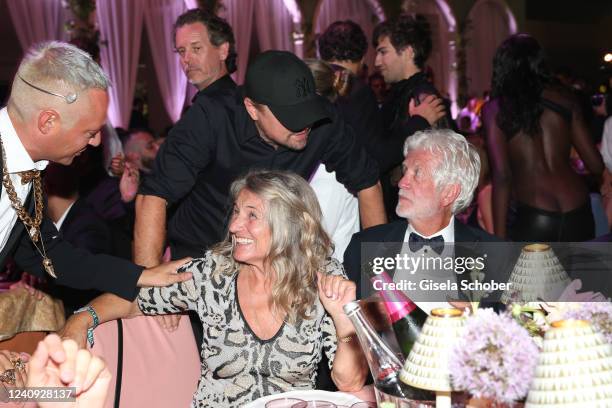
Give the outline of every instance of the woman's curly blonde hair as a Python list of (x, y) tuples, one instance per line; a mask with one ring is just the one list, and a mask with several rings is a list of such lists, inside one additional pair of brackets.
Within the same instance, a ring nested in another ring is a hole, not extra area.
[[(263, 200), (266, 211), (266, 218), (271, 230), (270, 247), (266, 262), (271, 266), (273, 275), (272, 298), (273, 309), (286, 314), (288, 322), (293, 323), (299, 318), (307, 320), (317, 297), (317, 271), (323, 271), (326, 260), (333, 251), (332, 241), (321, 225), (321, 212), (316, 195), (308, 183), (301, 177), (291, 172), (262, 170), (256, 170), (249, 173), (233, 182), (230, 188), (230, 194), (233, 204), (243, 188), (255, 194)], [(219, 273), (232, 274), (240, 268), (240, 263), (236, 262), (232, 256), (233, 246), (231, 235), (228, 230), (226, 238), (212, 248), (213, 253), (221, 255), (226, 261), (219, 265)]]

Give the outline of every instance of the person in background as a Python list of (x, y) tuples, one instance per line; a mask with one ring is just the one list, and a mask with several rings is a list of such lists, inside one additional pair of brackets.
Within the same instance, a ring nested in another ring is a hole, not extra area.
[(600, 149), (605, 166), (602, 180), (601, 193), (604, 209), (608, 223), (608, 229), (612, 228), (612, 118), (608, 118), (605, 122)]
[[(483, 121), (492, 174), (494, 231), (497, 236), (518, 241), (585, 241), (595, 237), (595, 228), (588, 188), (570, 165), (570, 151), (573, 146), (590, 172), (598, 177), (603, 172), (603, 161), (590, 136), (579, 105), (572, 93), (554, 84), (546, 67), (543, 51), (535, 39), (527, 34), (516, 34), (505, 40), (498, 49), (493, 62), (492, 100), (483, 107)], [(512, 196), (516, 201), (516, 220), (509, 228), (507, 215)]]
[(389, 219), (396, 218), (395, 210), (398, 194), (397, 182), (401, 176), (400, 166), (403, 160), (402, 147), (406, 139), (417, 131), (427, 129), (446, 116), (446, 122), (450, 124), (450, 110), (445, 106), (439, 93), (427, 79), (424, 71), (425, 63), (432, 49), (431, 32), (428, 24), (423, 16), (400, 15), (399, 17), (381, 23), (374, 28), (373, 43), (377, 50), (375, 62), (376, 68), (383, 76), (386, 83), (391, 85), (388, 97), (382, 109), (383, 121), (385, 128), (381, 144), (385, 150), (383, 156), (386, 162), (381, 165), (381, 182), (383, 187), (385, 206)]
[[(323, 226), (332, 239), (334, 246), (333, 257), (341, 261), (345, 250), (352, 235), (359, 230), (359, 211), (357, 198), (337, 181), (335, 172), (328, 172), (323, 164), (320, 164), (310, 180), (310, 184), (317, 196), (322, 213), (322, 222)], [(338, 98), (337, 86), (343, 87), (336, 79), (335, 72), (331, 66), (320, 60), (306, 59), (305, 62), (313, 74), (316, 90), (318, 94), (325, 97), (334, 103)]]
[[(459, 129), (463, 131), (467, 132), (471, 134), (478, 132), (481, 126), (481, 122), (478, 110), (478, 105), (479, 101), (477, 97), (473, 97), (469, 99), (468, 103), (459, 113), (457, 117), (457, 121), (459, 124)], [(468, 123), (464, 123), (465, 120)]]
[[(85, 198), (80, 196), (79, 190), (80, 182), (87, 173), (83, 169), (82, 160), (75, 160), (71, 166), (64, 166), (53, 163), (47, 167), (45, 176), (44, 185), (47, 196), (47, 215), (52, 221), (64, 240), (76, 247), (84, 249), (96, 254), (113, 254), (113, 244), (111, 230), (108, 224), (96, 214)], [(70, 316), (74, 311), (84, 306), (92, 299), (101, 293), (93, 290), (78, 290), (55, 284), (52, 280), (48, 289), (50, 294), (54, 297), (62, 300), (66, 316)]]
[(159, 147), (156, 143), (156, 140), (151, 131), (144, 129), (131, 129), (123, 142), (124, 152), (133, 166), (141, 172), (148, 173), (151, 171)]
[(387, 85), (383, 77), (380, 73), (376, 72), (369, 76), (369, 85), (375, 96), (377, 104), (379, 109), (381, 109), (384, 103), (387, 96)]
[(334, 71), (334, 103), (346, 121), (353, 129), (357, 138), (379, 164), (384, 163), (385, 158), (380, 139), (383, 129), (382, 117), (379, 110), (374, 93), (363, 79), (362, 73), (364, 66), (363, 61), (368, 48), (368, 43), (362, 28), (352, 20), (332, 22), (317, 40), (318, 51), (323, 61), (327, 63)]

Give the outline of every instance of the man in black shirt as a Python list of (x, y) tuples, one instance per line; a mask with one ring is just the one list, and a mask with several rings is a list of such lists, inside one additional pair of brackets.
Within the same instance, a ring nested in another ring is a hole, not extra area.
[[(235, 92), (236, 85), (230, 76), (236, 69), (236, 61), (237, 57), (233, 32), (231, 27), (224, 19), (198, 8), (189, 10), (178, 17), (174, 25), (172, 35), (176, 52), (179, 58), (179, 62), (188, 79), (198, 90), (192, 102), (197, 105), (197, 99), (205, 96), (214, 97), (217, 93)], [(151, 240), (146, 236), (142, 236), (142, 225), (148, 221), (137, 215), (137, 219), (134, 232), (134, 260), (143, 265), (155, 266), (161, 262), (161, 256), (150, 256), (158, 251), (150, 251)], [(190, 122), (206, 121), (206, 114), (198, 109), (190, 115)], [(170, 133), (181, 132), (186, 122), (182, 121), (177, 124), (180, 129)], [(136, 202), (137, 209), (143, 201), (142, 196), (138, 196)], [(164, 244), (163, 236), (158, 249), (161, 255)], [(164, 219), (163, 225), (167, 224)]]
[(228, 210), (228, 190), (231, 182), (239, 175), (253, 168), (263, 168), (292, 170), (308, 179), (320, 161), (325, 163), (328, 169), (336, 172), (339, 181), (358, 194), (362, 224), (368, 226), (386, 222), (384, 213), (376, 163), (370, 158), (331, 104), (315, 93), (314, 79), (307, 66), (293, 54), (280, 51), (268, 51), (259, 55), (249, 68), (244, 88), (232, 89), (218, 89), (197, 98), (194, 104), (172, 130), (158, 154), (153, 174), (144, 180), (136, 204), (137, 214), (135, 236), (143, 257), (159, 262), (165, 242), (166, 220), (166, 206), (179, 204), (168, 225), (168, 237), (174, 258), (189, 254), (200, 257), (206, 248), (223, 238)]
[[(333, 22), (318, 39), (318, 49), (322, 59), (333, 66), (338, 77), (346, 72), (349, 76), (345, 94), (341, 92), (336, 101), (336, 105), (348, 124), (352, 126), (357, 136), (377, 162), (381, 173), (386, 172), (401, 162), (397, 152), (401, 152), (401, 146), (385, 143), (384, 133), (383, 118), (373, 91), (362, 79), (363, 62), (368, 46), (366, 36), (358, 24), (350, 20)], [(435, 115), (436, 105), (425, 103), (414, 113), (424, 117)]]
[(332, 66), (338, 79), (347, 76), (346, 83), (336, 99), (336, 105), (348, 124), (352, 126), (356, 135), (376, 160), (380, 167), (385, 158), (377, 154), (377, 148), (380, 144), (380, 137), (383, 128), (382, 117), (378, 108), (375, 96), (370, 88), (361, 78), (364, 57), (369, 46), (365, 34), (358, 24), (350, 20), (333, 22), (321, 35), (318, 40), (318, 50), (321, 58)]
[(173, 38), (176, 52), (179, 57), (179, 61), (190, 83), (194, 85), (200, 92), (206, 89), (220, 79), (233, 83), (228, 75), (236, 71), (236, 60), (235, 41), (231, 26), (224, 19), (200, 9), (191, 9), (179, 16), (173, 27)]
[(377, 52), (375, 63), (377, 70), (383, 75), (385, 82), (392, 85), (387, 99), (382, 108), (383, 121), (385, 128), (383, 142), (385, 150), (386, 163), (384, 170), (391, 170), (381, 177), (383, 185), (387, 213), (390, 218), (395, 218), (395, 210), (398, 195), (397, 182), (401, 176), (399, 167), (403, 160), (402, 149), (405, 139), (416, 132), (430, 127), (446, 115), (449, 123), (453, 121), (437, 91), (427, 79), (423, 71), (424, 65), (431, 52), (432, 46), (430, 27), (423, 16), (402, 15), (397, 18), (380, 23), (375, 29), (373, 35), (373, 42)]

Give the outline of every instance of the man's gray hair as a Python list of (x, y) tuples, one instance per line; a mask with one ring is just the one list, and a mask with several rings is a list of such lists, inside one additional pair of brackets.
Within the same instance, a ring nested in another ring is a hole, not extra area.
[(63, 125), (68, 127), (75, 123), (79, 115), (71, 107), (73, 102), (81, 100), (84, 92), (93, 89), (100, 89), (106, 91), (110, 85), (109, 79), (102, 69), (91, 57), (88, 53), (70, 44), (57, 41), (34, 44), (26, 53), (20, 64), (12, 85), (11, 93), (8, 105), (18, 116), (23, 121), (31, 120), (41, 109), (53, 107), (59, 111), (63, 118)]
[(431, 152), (437, 159), (436, 167), (432, 169), (434, 182), (439, 192), (445, 186), (452, 184), (460, 184), (460, 192), (451, 209), (452, 214), (456, 214), (463, 210), (471, 203), (474, 192), (478, 184), (480, 173), (480, 158), (476, 149), (467, 141), (465, 137), (448, 129), (431, 129), (433, 130), (420, 131), (407, 138), (404, 145), (404, 156), (414, 150), (423, 150)]
[(31, 82), (44, 84), (55, 81), (59, 81), (75, 92), (95, 88), (106, 90), (110, 84), (109, 78), (102, 69), (91, 57), (88, 53), (71, 44), (56, 41), (34, 44), (26, 53), (18, 69), (18, 75)]

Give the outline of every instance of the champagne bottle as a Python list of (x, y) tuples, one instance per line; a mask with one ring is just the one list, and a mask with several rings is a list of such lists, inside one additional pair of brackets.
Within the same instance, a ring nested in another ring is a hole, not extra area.
[[(407, 358), (420, 333), (420, 331), (427, 318), (427, 314), (415, 304), (400, 290), (385, 290), (378, 290), (383, 300), (385, 308), (389, 316), (398, 344), (405, 359)], [(373, 283), (377, 283), (376, 287), (387, 287), (394, 282), (385, 271), (377, 275), (373, 276), (371, 279)]]
[(366, 319), (361, 309), (360, 305), (356, 302), (349, 302), (344, 307), (344, 311), (355, 327), (355, 331), (367, 361), (371, 373), (373, 378), (376, 391), (376, 396), (378, 404), (390, 400), (389, 397), (414, 400), (431, 400), (433, 396), (427, 391), (408, 386), (399, 380), (399, 372), (402, 368), (402, 364), (398, 358), (385, 343)]

